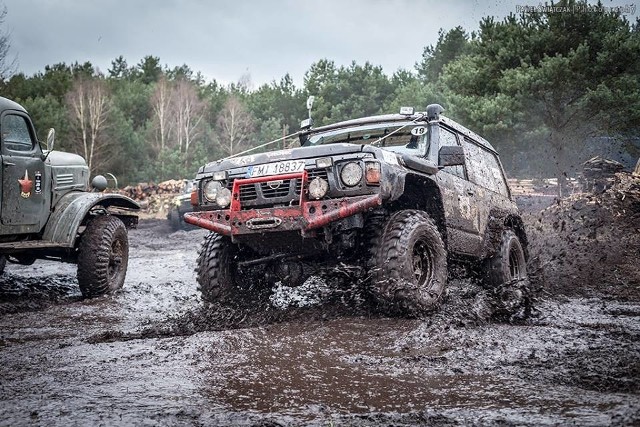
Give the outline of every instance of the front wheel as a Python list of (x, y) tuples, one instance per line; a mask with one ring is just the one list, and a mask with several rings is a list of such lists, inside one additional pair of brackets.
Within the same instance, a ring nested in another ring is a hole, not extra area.
[(128, 237), (126, 227), (120, 219), (113, 216), (106, 215), (96, 217), (89, 222), (81, 238), (78, 250), (78, 269), (77, 274), (79, 286), (84, 297), (89, 298), (112, 292), (123, 287), (128, 264)]
[(239, 266), (239, 262), (246, 259), (250, 250), (246, 247), (233, 243), (229, 237), (217, 234), (213, 232), (206, 236), (197, 260), (197, 280), (203, 301), (211, 303), (215, 302), (238, 305), (249, 302), (254, 302), (264, 295), (264, 271), (249, 268), (243, 269)]
[(439, 231), (433, 221), (425, 212), (416, 210), (404, 210), (393, 214), (388, 220), (378, 239), (374, 244), (370, 266), (372, 270), (372, 292), (380, 304), (389, 312), (413, 316), (423, 315), (433, 310), (437, 305), (443, 293), (447, 279), (447, 259), (445, 247)]

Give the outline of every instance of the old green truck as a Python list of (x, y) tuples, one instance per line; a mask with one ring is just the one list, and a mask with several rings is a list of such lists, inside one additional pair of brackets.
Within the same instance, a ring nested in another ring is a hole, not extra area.
[(123, 286), (127, 269), (129, 252), (127, 228), (136, 227), (138, 219), (136, 213), (140, 206), (130, 198), (116, 194), (101, 193), (107, 186), (107, 180), (98, 174), (90, 184), (90, 172), (84, 159), (78, 155), (54, 150), (55, 130), (49, 130), (45, 149), (39, 142), (31, 118), (25, 109), (15, 102), (0, 96), (0, 155), (1, 159), (0, 178), (0, 271), (4, 270), (7, 262), (30, 265), (38, 259), (48, 259), (76, 263), (79, 287), (84, 297), (92, 297), (116, 290)]

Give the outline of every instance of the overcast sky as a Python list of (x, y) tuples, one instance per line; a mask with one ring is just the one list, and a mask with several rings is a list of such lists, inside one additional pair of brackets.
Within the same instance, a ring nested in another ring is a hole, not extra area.
[[(207, 80), (215, 79), (224, 84), (237, 81), (244, 74), (249, 74), (254, 87), (280, 78), (289, 72), (297, 85), (301, 85), (305, 73), (313, 62), (326, 57), (340, 65), (348, 65), (354, 60), (361, 65), (366, 61), (383, 66), (386, 73), (391, 74), (399, 68), (411, 69), (420, 58), (424, 47), (436, 43), (439, 28), (447, 30), (459, 25), (470, 31), (477, 29), (480, 18), (490, 15), (501, 18), (516, 10), (516, 4), (537, 6), (541, 1), (473, 0), (446, 1), (408, 0), (75, 0), (0, 0), (7, 8), (5, 27), (10, 33), (13, 54), (17, 56), (18, 70), (28, 75), (44, 70), (46, 65), (89, 61), (106, 74), (113, 59), (122, 55), (130, 65), (136, 65), (146, 55), (158, 56), (162, 64), (172, 68), (186, 63), (194, 72), (201, 71)], [(605, 5), (633, 4), (634, 0), (603, 0)], [(632, 21), (637, 16), (627, 16)]]

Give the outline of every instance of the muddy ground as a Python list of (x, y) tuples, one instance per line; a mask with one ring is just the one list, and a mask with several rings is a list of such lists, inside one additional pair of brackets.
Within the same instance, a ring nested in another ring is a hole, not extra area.
[[(532, 316), (500, 321), (486, 317), (487, 297), (471, 278), (452, 279), (445, 303), (439, 313), (425, 320), (389, 319), (330, 290), (319, 280), (295, 291), (280, 288), (268, 307), (232, 310), (203, 306), (197, 294), (194, 269), (197, 247), (205, 234), (199, 230), (172, 232), (164, 220), (143, 221), (131, 234), (131, 260), (125, 288), (115, 295), (82, 301), (76, 282), (74, 266), (42, 261), (30, 267), (10, 266), (0, 280), (0, 425), (403, 425), (640, 425), (640, 288), (637, 257), (637, 235), (626, 240), (622, 249), (610, 243), (640, 224), (633, 215), (614, 222), (602, 217), (596, 235), (570, 245), (560, 222), (579, 208), (557, 204), (537, 215), (540, 201), (524, 200), (532, 242), (532, 267), (536, 292)], [(608, 224), (628, 223), (624, 230)]]

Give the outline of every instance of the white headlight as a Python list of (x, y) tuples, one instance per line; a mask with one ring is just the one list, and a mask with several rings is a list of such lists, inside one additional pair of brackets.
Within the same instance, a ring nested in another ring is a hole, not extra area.
[(320, 177), (315, 177), (309, 184), (309, 196), (313, 199), (318, 200), (325, 196), (328, 191), (329, 187), (328, 182)]
[(359, 163), (354, 162), (350, 162), (345, 165), (342, 169), (340, 175), (342, 180), (344, 184), (350, 187), (356, 186), (362, 179), (363, 175), (363, 171)]
[(226, 188), (221, 188), (218, 192), (215, 200), (218, 205), (223, 208), (228, 206), (230, 204), (231, 200), (231, 196), (232, 194), (230, 190)]
[(208, 201), (213, 202), (215, 201), (219, 190), (222, 188), (220, 183), (216, 181), (210, 181), (205, 184), (203, 191), (205, 197)]

